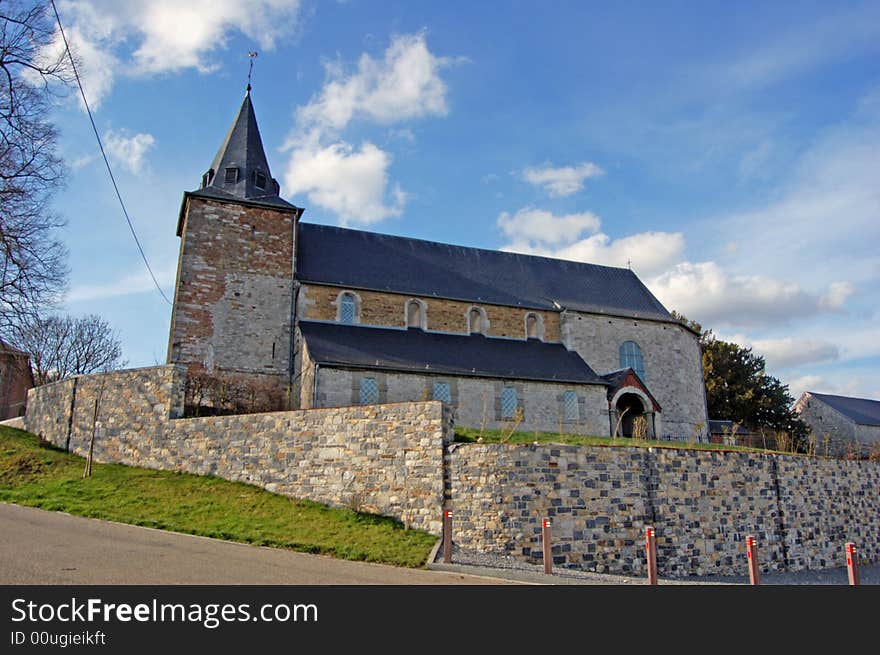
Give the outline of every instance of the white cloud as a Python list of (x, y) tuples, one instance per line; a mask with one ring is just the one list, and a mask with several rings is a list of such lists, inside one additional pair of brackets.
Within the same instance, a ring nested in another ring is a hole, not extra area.
[(523, 171), (523, 179), (534, 185), (542, 187), (552, 197), (562, 197), (571, 195), (581, 190), (587, 178), (604, 175), (604, 171), (594, 163), (586, 162), (574, 166), (554, 167), (549, 164), (539, 168), (528, 168)]
[(800, 338), (794, 337), (772, 338), (751, 340), (744, 335), (737, 335), (725, 340), (734, 342), (746, 347), (750, 347), (758, 354), (764, 357), (770, 369), (791, 367), (835, 361), (840, 358), (840, 348), (835, 344), (823, 339)]
[[(327, 65), (328, 79), (321, 91), (297, 111), (297, 125), (284, 148), (291, 151), (285, 175), (285, 188), (290, 194), (305, 193), (311, 203), (336, 213), (343, 223), (369, 224), (402, 214), (408, 196), (398, 185), (388, 182), (392, 155), (367, 140), (357, 148), (341, 138), (342, 131), (355, 119), (388, 125), (429, 116), (442, 116), (447, 114), (446, 86), (439, 73), (451, 60), (433, 55), (428, 48), (424, 32), (394, 37), (382, 59), (377, 60), (365, 53), (360, 57), (356, 70), (348, 75), (339, 62)], [(394, 132), (410, 142), (415, 138), (411, 130), (402, 127)]]
[[(129, 274), (114, 282), (106, 284), (82, 284), (73, 286), (66, 297), (66, 302), (74, 302), (89, 301), (149, 292), (155, 292), (155, 284), (147, 271), (144, 269), (135, 273)], [(171, 265), (159, 270), (154, 269), (158, 281), (168, 295), (176, 279), (176, 266)]]
[(438, 73), (451, 63), (449, 59), (433, 55), (428, 49), (424, 33), (396, 36), (380, 60), (373, 59), (369, 54), (362, 54), (354, 73), (347, 75), (342, 65), (335, 63), (327, 65), (328, 80), (321, 91), (296, 113), (298, 122), (303, 129), (342, 131), (354, 118), (361, 117), (384, 125), (429, 116), (443, 116), (447, 114), (446, 85)]
[(371, 224), (402, 213), (407, 196), (398, 186), (392, 187), (390, 203), (386, 200), (388, 183), (387, 171), (391, 162), (390, 155), (369, 142), (364, 142), (357, 150), (345, 143), (337, 143), (322, 147), (316, 143), (293, 150), (286, 173), (285, 186), (290, 193), (306, 193), (311, 203), (334, 212), (342, 219), (343, 224), (356, 223)]
[(132, 136), (128, 136), (125, 130), (118, 131), (110, 130), (104, 135), (103, 142), (108, 155), (113, 162), (121, 165), (133, 173), (137, 173), (141, 171), (147, 151), (154, 146), (155, 140), (151, 134), (145, 133), (138, 133)]
[(653, 275), (662, 272), (680, 260), (684, 250), (684, 236), (680, 233), (652, 232), (641, 233), (614, 240), (606, 234), (599, 232), (601, 221), (595, 214), (588, 212), (557, 216), (548, 211), (529, 207), (518, 210), (513, 216), (506, 212), (500, 214), (497, 223), (509, 241), (502, 250), (619, 267), (631, 266), (639, 275)]
[[(667, 308), (674, 309), (708, 327), (723, 325), (754, 327), (788, 323), (796, 318), (815, 315), (829, 309), (823, 297), (806, 291), (799, 284), (761, 275), (731, 275), (714, 262), (709, 261), (698, 263), (682, 262), (647, 283)], [(839, 299), (840, 291), (829, 290), (828, 294)]]
[[(109, 93), (117, 75), (148, 75), (191, 68), (204, 72), (213, 70), (212, 55), (224, 47), (231, 33), (237, 31), (254, 40), (262, 49), (270, 50), (278, 39), (294, 31), (301, 0), (191, 0), (185, 3), (175, 0), (61, 0), (58, 6), (72, 50), (79, 59), (82, 76), (90, 104), (97, 106)], [(57, 41), (50, 49), (57, 51), (61, 46)]]
[(742, 56), (726, 66), (713, 66), (711, 72), (717, 83), (723, 84), (735, 90), (767, 86), (864, 51), (877, 51), (880, 41), (880, 15), (869, 3), (867, 8), (848, 9), (821, 16), (821, 20), (805, 25), (794, 23), (795, 27), (787, 32), (774, 33), (774, 38), (767, 45), (759, 46), (752, 44), (745, 48)]
[(539, 241), (543, 243), (552, 245), (571, 242), (584, 232), (596, 232), (600, 226), (600, 221), (598, 217), (589, 212), (555, 216), (549, 211), (528, 207), (519, 210), (512, 216), (506, 212), (501, 213), (497, 222), (505, 236), (516, 241)]
[(829, 384), (822, 376), (810, 374), (796, 377), (791, 379), (788, 383), (790, 395), (796, 400), (806, 391), (827, 392), (830, 388)]
[(875, 374), (870, 373), (866, 375), (854, 374), (850, 371), (842, 370), (843, 371), (827, 372), (820, 375), (814, 374), (808, 374), (792, 378), (788, 383), (790, 393), (796, 400), (806, 391), (880, 400), (880, 378)]
[(828, 291), (820, 297), (820, 305), (824, 308), (830, 310), (838, 310), (842, 309), (846, 302), (855, 292), (855, 286), (848, 282), (834, 282), (829, 287)]
[(599, 233), (558, 250), (554, 256), (604, 265), (631, 268), (639, 275), (643, 277), (654, 275), (668, 268), (681, 258), (685, 245), (683, 233), (655, 232), (651, 231), (632, 235), (613, 240), (607, 234)]
[(76, 171), (81, 169), (87, 166), (96, 160), (94, 155), (82, 155), (76, 157), (70, 162), (70, 166), (72, 170)]

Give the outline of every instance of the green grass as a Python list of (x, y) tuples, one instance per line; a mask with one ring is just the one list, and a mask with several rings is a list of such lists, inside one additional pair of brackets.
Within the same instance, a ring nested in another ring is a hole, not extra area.
[(391, 519), (284, 497), (247, 484), (231, 482), (219, 478), (144, 469), (120, 465), (94, 464), (91, 478), (83, 479), (84, 459), (39, 442), (37, 436), (0, 425), (0, 501), (90, 517), (252, 544), (330, 555), (345, 559), (378, 562), (410, 567), (422, 567), (436, 539), (424, 532), (404, 529), (401, 523)]
[(481, 437), (483, 443), (508, 443), (513, 444), (550, 443), (584, 446), (631, 447), (651, 447), (681, 449), (708, 450), (746, 452), (769, 452), (762, 449), (722, 444), (659, 441), (619, 437), (615, 439), (610, 437), (542, 432), (515, 432), (511, 434), (509, 430), (468, 428), (455, 426), (455, 440), (464, 443), (475, 443)]

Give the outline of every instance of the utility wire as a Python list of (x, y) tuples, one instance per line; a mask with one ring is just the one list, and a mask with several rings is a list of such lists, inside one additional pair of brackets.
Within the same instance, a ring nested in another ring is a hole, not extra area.
[(168, 304), (172, 304), (162, 289), (147, 259), (127, 210), (113, 173), (109, 160), (107, 156), (84, 91), (61, 21), (56, 5), (55, 0), (51, 0), (52, 6), (68, 57), (71, 63), (73, 72), (96, 139), (113, 186), (124, 216), (142, 259), (159, 293)]

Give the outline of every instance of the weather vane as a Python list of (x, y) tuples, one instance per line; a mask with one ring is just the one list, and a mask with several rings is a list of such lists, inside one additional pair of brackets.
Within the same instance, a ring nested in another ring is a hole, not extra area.
[(258, 51), (248, 51), (249, 63), (249, 68), (247, 89), (248, 93), (251, 89), (251, 80), (253, 68), (254, 59), (258, 57)]

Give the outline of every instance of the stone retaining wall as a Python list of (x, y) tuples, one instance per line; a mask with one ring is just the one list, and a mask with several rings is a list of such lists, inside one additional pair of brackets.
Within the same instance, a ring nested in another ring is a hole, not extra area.
[(26, 429), (84, 456), (94, 433), (94, 458), (99, 461), (212, 475), (251, 483), (285, 495), (392, 516), (410, 526), (440, 535), (442, 507), (454, 509), (454, 540), (460, 547), (536, 561), (541, 558), (541, 516), (553, 517), (554, 561), (560, 565), (601, 572), (644, 575), (644, 526), (653, 525), (657, 529), (659, 572), (668, 576), (744, 574), (744, 535), (758, 536), (763, 570), (792, 570), (841, 566), (843, 543), (855, 540), (864, 559), (880, 560), (880, 463), (697, 450), (454, 443), (450, 407), (435, 401), (314, 409), (182, 420), (184, 367), (164, 366), (76, 378), (30, 390)]
[[(32, 390), (26, 424), (28, 430), (81, 455), (87, 455), (94, 430), (94, 460), (100, 462), (114, 462), (156, 469), (184, 471), (251, 483), (285, 495), (395, 517), (412, 527), (439, 534), (444, 482), (440, 473), (444, 439), (452, 439), (451, 411), (436, 401), (182, 419), (184, 367), (165, 366), (77, 378)], [(96, 422), (94, 408), (100, 397)]]
[(598, 572), (644, 574), (644, 526), (654, 525), (658, 539), (658, 564), (661, 574), (671, 576), (744, 574), (744, 537), (751, 533), (759, 539), (762, 569), (782, 571), (841, 566), (845, 541), (856, 541), (864, 558), (875, 562), (880, 556), (880, 467), (877, 463), (756, 454), (666, 449), (582, 447), (546, 445), (452, 444), (448, 461), (456, 543), (465, 548), (508, 555), (529, 561), (542, 559), (541, 517), (551, 516), (555, 564)]

